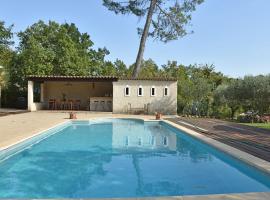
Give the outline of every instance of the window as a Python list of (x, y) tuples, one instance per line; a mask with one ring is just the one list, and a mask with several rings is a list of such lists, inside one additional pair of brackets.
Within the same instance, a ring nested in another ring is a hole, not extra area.
[(156, 88), (153, 86), (152, 85), (150, 92), (151, 96), (156, 96)]
[(124, 92), (125, 96), (130, 96), (130, 86), (127, 85), (125, 88)]
[(142, 138), (138, 138), (138, 145), (141, 146), (142, 146)]
[(138, 88), (138, 96), (143, 96), (143, 88), (144, 87), (140, 86)]
[(153, 147), (155, 144), (155, 136), (151, 136), (150, 141), (150, 143)]
[(128, 146), (129, 144), (129, 139), (127, 135), (125, 138), (125, 146)]
[(165, 136), (163, 137), (163, 141), (162, 141), (164, 146), (168, 146), (168, 138), (169, 137)]
[(164, 89), (164, 96), (169, 96), (169, 88), (166, 86)]

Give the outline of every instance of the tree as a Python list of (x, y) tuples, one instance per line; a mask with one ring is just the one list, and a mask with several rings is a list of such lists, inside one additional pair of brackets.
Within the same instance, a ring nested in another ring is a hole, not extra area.
[(107, 7), (111, 11), (113, 11), (117, 14), (132, 14), (140, 18), (146, 16), (146, 21), (143, 29), (138, 28), (138, 32), (141, 36), (139, 48), (134, 69), (133, 70), (132, 76), (136, 78), (139, 74), (141, 68), (146, 41), (148, 36), (150, 36), (165, 43), (169, 41), (174, 40), (187, 34), (186, 26), (189, 25), (191, 18), (191, 13), (195, 10), (197, 5), (202, 3), (204, 0), (128, 0), (124, 1), (120, 0), (103, 0), (103, 5)]
[(9, 26), (10, 27), (5, 27), (5, 22), (1, 21), (0, 22), (0, 48), (9, 48), (10, 44), (11, 45), (15, 43), (12, 41), (13, 34), (12, 31), (13, 25)]
[(96, 50), (92, 49), (93, 43), (90, 39), (90, 36), (86, 33), (81, 33), (73, 23), (69, 24), (65, 23), (61, 24), (51, 21), (47, 22), (39, 21), (18, 34), (20, 41), (18, 48), (18, 53), (11, 68), (12, 73), (12, 82), (19, 87), (26, 87), (26, 79), (27, 75), (35, 74), (36, 75), (100, 75), (102, 70), (101, 69), (104, 65), (104, 57), (110, 52), (105, 48)]
[(13, 35), (12, 31), (13, 25), (12, 25), (8, 27), (5, 26), (5, 22), (1, 21), (0, 22), (0, 108), (2, 104), (2, 88), (5, 88), (8, 84), (8, 69), (12, 60), (14, 53), (12, 49), (11, 48), (11, 44), (12, 46), (14, 42), (12, 41)]
[(102, 68), (102, 75), (109, 76), (116, 76), (117, 74), (116, 68), (115, 68), (114, 64), (110, 61), (106, 61), (103, 67)]
[(1, 21), (0, 22), (0, 87), (6, 85), (7, 83), (8, 75), (7, 71), (11, 62), (12, 58), (14, 54), (12, 49), (11, 48), (11, 47), (14, 43), (12, 39), (13, 39), (13, 33), (12, 31), (13, 25), (12, 25), (8, 27), (5, 26), (5, 22)]
[(241, 86), (242, 84), (241, 80), (234, 79), (227, 85), (221, 85), (216, 89), (215, 94), (215, 101), (220, 105), (228, 105), (228, 106), (231, 110), (231, 119), (233, 119), (237, 110), (240, 108), (244, 99), (244, 98), (242, 95), (242, 90)]
[[(13, 38), (13, 34), (12, 31), (13, 25), (12, 25), (8, 27), (5, 26), (5, 22), (1, 21), (0, 22), (0, 66), (2, 66), (3, 67), (0, 72), (1, 73), (0, 77), (0, 81), (2, 85), (3, 85), (6, 79), (5, 80), (4, 74), (7, 75), (7, 73), (6, 72), (9, 66), (13, 56), (13, 52), (11, 48), (11, 47), (14, 43), (12, 39)], [(5, 74), (4, 72), (5, 70)]]
[[(147, 59), (149, 60), (144, 60), (142, 61), (140, 73), (138, 75), (139, 78), (144, 78), (155, 77), (160, 76), (160, 69), (159, 71), (157, 64), (151, 59)], [(129, 75), (127, 76), (132, 76), (132, 71), (133, 73), (135, 66), (136, 68), (136, 63), (132, 65), (131, 65), (129, 69)]]
[(114, 64), (116, 71), (116, 75), (120, 77), (122, 77), (127, 76), (128, 72), (128, 71), (127, 67), (124, 62), (118, 59), (114, 62)]
[(252, 113), (261, 115), (267, 112), (269, 112), (270, 104), (270, 75), (262, 76), (264, 75), (261, 75), (257, 76), (246, 76), (240, 81), (242, 82), (241, 89), (242, 94), (240, 95), (244, 98), (243, 103), (243, 108), (247, 111), (252, 111)]

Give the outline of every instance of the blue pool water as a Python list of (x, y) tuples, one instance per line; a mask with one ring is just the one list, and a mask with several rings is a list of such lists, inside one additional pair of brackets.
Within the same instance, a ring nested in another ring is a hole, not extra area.
[(109, 197), (135, 197), (189, 195), (231, 193), (256, 192), (270, 191), (270, 177), (262, 172), (239, 161), (162, 122), (144, 122), (137, 120), (119, 120), (108, 119), (89, 122), (78, 122), (68, 125), (62, 130), (1, 162), (0, 163), (0, 198), (68, 198)]

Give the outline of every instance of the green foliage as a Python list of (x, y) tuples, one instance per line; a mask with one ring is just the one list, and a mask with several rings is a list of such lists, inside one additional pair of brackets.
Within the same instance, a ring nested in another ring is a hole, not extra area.
[(8, 75), (7, 70), (9, 67), (13, 57), (13, 52), (11, 49), (11, 44), (12, 46), (14, 42), (12, 41), (13, 35), (12, 31), (13, 25), (6, 27), (4, 22), (2, 21), (0, 21), (0, 67), (1, 65), (0, 72), (0, 86), (6, 86), (8, 79)]
[(232, 79), (229, 83), (219, 86), (215, 92), (215, 101), (217, 105), (228, 105), (231, 110), (231, 118), (235, 117), (235, 112), (240, 109), (245, 112), (250, 111), (256, 114), (262, 115), (262, 114), (270, 112), (270, 75), (263, 76), (261, 75), (259, 76), (247, 76), (242, 79)]
[(240, 99), (239, 92), (240, 88), (239, 87), (238, 82), (233, 80), (229, 85), (222, 85), (218, 87), (214, 94), (215, 95), (216, 105), (218, 106), (227, 105), (231, 110), (231, 116), (232, 120), (234, 116), (236, 111), (240, 108)]
[(213, 65), (203, 65), (199, 66), (195, 65), (194, 66), (190, 65), (190, 66), (179, 65), (175, 62), (169, 62), (165, 65), (163, 65), (162, 75), (168, 77), (172, 77), (177, 78), (178, 82), (178, 111), (180, 114), (193, 115), (206, 116), (213, 115), (214, 111), (214, 106), (213, 108), (214, 101), (214, 97), (213, 92), (217, 86), (227, 81), (227, 78), (220, 73), (215, 73)]
[(103, 75), (103, 71), (104, 71), (103, 67), (104, 67), (106, 63), (105, 58), (105, 56), (110, 54), (109, 49), (108, 51), (105, 47), (103, 48), (98, 48), (98, 50), (90, 49), (90, 61), (88, 75), (94, 75), (92, 76), (99, 75)]
[(102, 69), (102, 75), (111, 76), (116, 76), (116, 68), (115, 68), (113, 63), (109, 61), (107, 61)]
[(257, 113), (262, 114), (266, 112), (269, 112), (270, 106), (270, 75), (264, 76), (260, 75), (258, 76), (245, 76), (244, 79), (238, 80), (240, 82), (241, 86), (241, 90), (242, 102), (243, 102), (242, 106), (245, 110), (249, 110)]
[[(161, 41), (166, 42), (185, 36), (188, 32), (187, 33), (186, 28), (190, 23), (191, 17), (191, 13), (196, 10), (196, 6), (202, 3), (204, 0), (185, 0), (181, 1), (177, 0), (157, 0), (155, 3), (155, 7), (151, 21), (152, 26), (149, 31), (148, 36), (150, 36)], [(140, 18), (146, 16), (149, 11), (149, 7), (151, 0), (133, 0), (129, 1), (113, 0), (103, 0), (103, 5), (107, 7), (111, 11), (115, 12), (117, 14), (132, 14)], [(138, 33), (142, 34), (143, 30), (140, 28), (138, 28)]]
[(116, 76), (122, 77), (122, 76), (124, 77), (128, 75), (128, 71), (127, 67), (124, 62), (118, 59), (114, 62), (114, 65), (116, 69)]
[(110, 53), (106, 48), (96, 51), (92, 49), (93, 43), (90, 39), (90, 36), (86, 33), (80, 33), (75, 24), (60, 24), (49, 20), (48, 24), (42, 21), (39, 21), (18, 34), (20, 42), (17, 55), (11, 68), (12, 80), (15, 84), (21, 87), (27, 86), (25, 85), (26, 76), (31, 74), (42, 75), (86, 75), (93, 74), (97, 75), (102, 73), (100, 68), (102, 68), (104, 64), (104, 56)]
[(140, 76), (140, 72), (142, 67), (143, 57), (146, 41), (149, 36), (155, 39), (166, 43), (166, 42), (177, 39), (183, 37), (188, 33), (186, 27), (190, 24), (191, 18), (191, 13), (196, 10), (196, 6), (202, 3), (203, 0), (141, 0), (131, 0), (127, 1), (115, 0), (103, 0), (103, 5), (107, 7), (111, 11), (115, 12), (117, 14), (132, 14), (140, 18), (147, 16), (144, 28), (137, 28), (138, 32), (141, 36), (140, 43), (136, 60), (135, 64), (133, 68), (132, 77), (137, 78)]
[(0, 48), (4, 48), (3, 47), (7, 48), (11, 45), (15, 43), (11, 40), (13, 36), (12, 30), (13, 26), (14, 25), (8, 26), (10, 27), (5, 27), (5, 22), (1, 21), (0, 22)]
[(142, 62), (142, 66), (139, 76), (140, 78), (151, 77), (158, 77), (159, 75), (159, 69), (157, 65), (152, 59), (148, 59), (148, 60)]
[[(161, 72), (158, 67), (156, 63), (151, 59), (147, 59), (149, 60), (143, 60), (142, 63), (141, 70), (138, 76), (140, 78), (154, 77), (158, 77), (161, 76)], [(128, 77), (131, 77), (133, 71), (135, 66), (135, 63), (129, 67), (127, 74)]]

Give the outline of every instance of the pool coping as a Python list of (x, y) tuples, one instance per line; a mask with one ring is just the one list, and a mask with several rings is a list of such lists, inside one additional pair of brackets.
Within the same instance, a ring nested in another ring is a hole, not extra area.
[[(197, 195), (177, 196), (173, 196), (153, 197), (145, 197), (125, 198), (50, 198), (50, 200), (110, 200), (108, 199), (115, 200), (269, 200), (270, 198), (270, 192), (256, 192), (252, 193), (238, 193), (222, 194), (202, 195)], [(48, 200), (48, 198), (46, 199), (38, 198), (40, 199), (34, 198), (23, 198), (23, 200)], [(22, 198), (8, 198), (8, 200), (14, 199), (18, 200)]]
[(25, 138), (21, 139), (16, 142), (6, 146), (0, 148), (0, 162), (1, 162), (7, 159), (17, 153), (22, 151), (27, 148), (33, 145), (50, 136), (60, 131), (59, 129), (63, 128), (71, 122), (70, 120), (66, 120), (68, 121), (61, 122), (54, 125), (49, 128), (39, 131), (32, 135)]
[[(62, 126), (67, 125), (71, 122), (76, 121), (88, 121), (100, 119), (133, 119), (140, 120), (144, 122), (163, 122), (192, 136), (219, 150), (228, 154), (266, 173), (270, 174), (270, 162), (264, 160), (242, 151), (223, 143), (208, 137), (197, 132), (175, 123), (163, 119), (159, 120), (145, 119), (139, 117), (137, 118), (133, 116), (129, 118), (130, 117), (112, 117), (99, 117), (87, 119), (70, 120), (66, 120), (55, 125), (49, 128), (39, 131), (31, 136), (27, 137), (7, 146), (0, 148), (0, 163), (3, 159), (1, 161), (1, 153), (3, 154), (13, 148), (17, 149), (16, 146), (24, 143), (31, 142), (35, 138), (41, 136), (45, 133)], [(270, 200), (270, 192), (254, 192), (252, 193), (244, 193), (222, 194), (198, 195), (176, 196), (153, 197), (123, 198), (97, 198), (100, 200), (116, 199), (131, 200), (190, 200), (194, 200), (215, 199), (219, 200), (223, 199), (232, 200), (240, 199), (247, 200)], [(97, 199), (95, 198), (79, 198), (82, 199)], [(64, 199), (62, 198), (52, 198), (55, 199)], [(33, 199), (31, 198), (23, 198), (26, 199)], [(32, 143), (35, 144), (36, 142)]]

